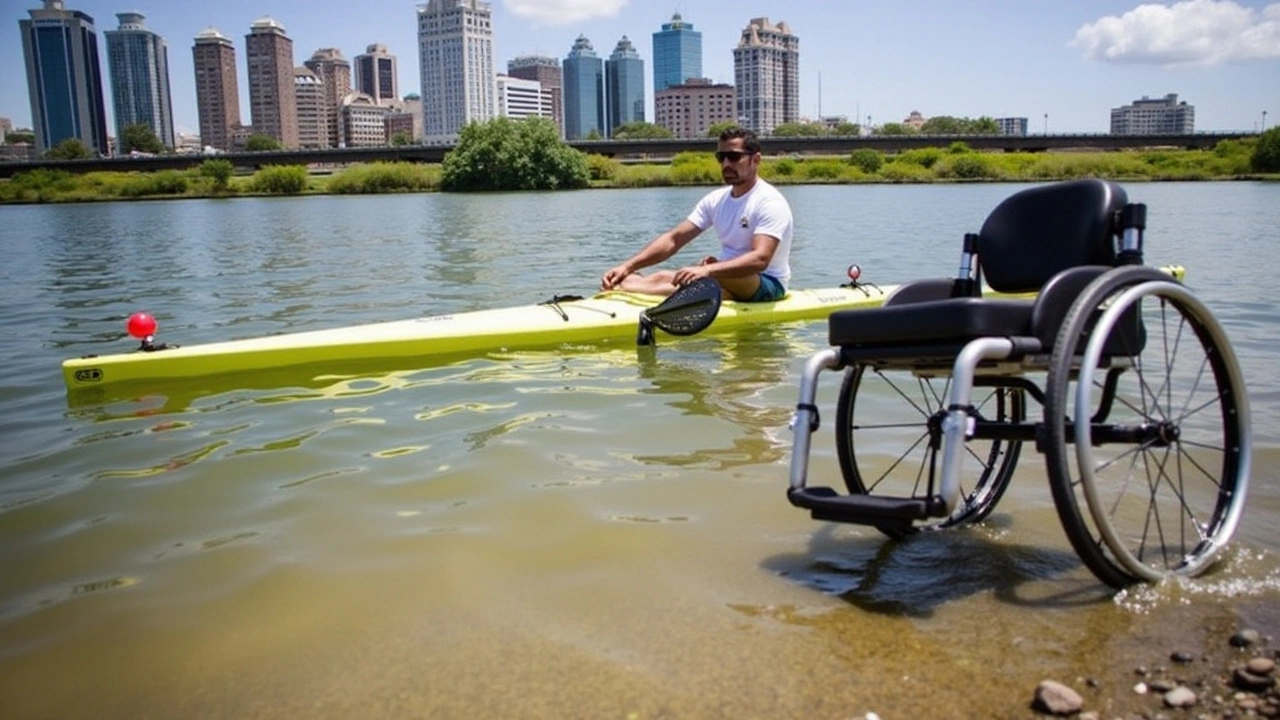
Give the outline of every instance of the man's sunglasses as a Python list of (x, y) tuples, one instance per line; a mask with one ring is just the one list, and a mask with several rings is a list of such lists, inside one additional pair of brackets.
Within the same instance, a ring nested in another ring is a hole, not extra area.
[(716, 151), (715, 156), (717, 162), (723, 162), (728, 159), (731, 163), (735, 163), (752, 154), (751, 152), (737, 151)]

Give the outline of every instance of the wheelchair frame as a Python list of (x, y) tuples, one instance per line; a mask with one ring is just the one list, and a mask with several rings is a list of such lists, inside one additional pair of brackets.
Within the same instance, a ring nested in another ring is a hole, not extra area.
[[(892, 538), (980, 521), (993, 510), (1010, 482), (1024, 443), (1043, 453), (1055, 507), (1070, 542), (1085, 565), (1103, 582), (1116, 587), (1178, 575), (1195, 576), (1210, 567), (1237, 527), (1246, 499), (1251, 453), (1248, 400), (1243, 377), (1225, 331), (1202, 302), (1170, 273), (1141, 265), (1146, 207), (1129, 203), (1122, 187), (1098, 179), (1031, 187), (1006, 199), (989, 215), (980, 233), (965, 236), (957, 278), (911, 282), (892, 292), (881, 309), (838, 311), (828, 319), (831, 347), (812, 355), (804, 366), (791, 427), (794, 434), (788, 500), (817, 519), (874, 526)], [(835, 413), (837, 453), (848, 494), (807, 484), (811, 438), (821, 425), (816, 400), (819, 376), (826, 370), (846, 371)], [(1026, 418), (1031, 401), (1043, 407), (1038, 420)]]

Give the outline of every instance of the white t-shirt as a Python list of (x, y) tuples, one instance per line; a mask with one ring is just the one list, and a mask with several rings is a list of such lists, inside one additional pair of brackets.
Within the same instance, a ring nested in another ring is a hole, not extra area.
[(714, 226), (722, 246), (720, 261), (730, 260), (745, 254), (751, 249), (752, 238), (759, 233), (778, 239), (778, 245), (768, 266), (763, 272), (778, 280), (784, 288), (788, 287), (791, 273), (789, 260), (792, 238), (793, 220), (789, 205), (780, 192), (765, 180), (758, 178), (750, 191), (736, 198), (731, 195), (732, 186), (720, 188), (704, 196), (689, 215), (688, 220), (702, 230)]

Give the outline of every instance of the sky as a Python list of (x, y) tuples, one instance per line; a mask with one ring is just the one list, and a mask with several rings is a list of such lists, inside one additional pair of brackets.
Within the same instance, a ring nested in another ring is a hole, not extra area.
[[(852, 122), (901, 122), (914, 110), (927, 117), (1027, 117), (1031, 133), (1107, 133), (1111, 108), (1172, 94), (1196, 108), (1196, 131), (1255, 132), (1280, 122), (1280, 3), (1257, 0), (1179, 0), (1175, 2), (1139, 2), (1132, 0), (751, 0), (492, 0), (496, 70), (505, 71), (509, 59), (531, 53), (563, 59), (580, 34), (606, 59), (624, 35), (634, 43), (646, 65), (648, 120), (652, 121), (652, 34), (677, 11), (702, 34), (703, 75), (717, 82), (733, 83), (732, 49), (753, 17), (786, 24), (799, 39), (801, 117), (844, 116)], [(319, 48), (337, 47), (350, 61), (371, 43), (382, 43), (398, 58), (400, 95), (420, 91), (416, 30), (417, 2), (410, 0), (65, 0), (65, 6), (92, 15), (100, 36), (109, 132), (115, 132), (102, 31), (116, 29), (118, 12), (139, 11), (168, 44), (175, 127), (179, 133), (195, 133), (198, 126), (191, 49), (196, 34), (213, 26), (236, 43), (243, 122), (250, 123), (243, 39), (254, 21), (266, 15), (281, 23), (294, 43), (294, 65), (301, 65)], [(42, 0), (0, 0), (0, 115), (23, 129), (32, 125), (18, 23)]]

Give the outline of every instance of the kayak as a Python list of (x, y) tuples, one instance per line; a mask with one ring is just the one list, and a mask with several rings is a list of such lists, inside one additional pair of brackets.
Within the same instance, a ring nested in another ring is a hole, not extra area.
[[(487, 353), (635, 339), (643, 312), (660, 304), (664, 297), (608, 290), (588, 298), (562, 297), (536, 304), (238, 340), (65, 359), (61, 370), (69, 391), (140, 381), (149, 382), (365, 361), (417, 363)], [(725, 300), (706, 332), (712, 333), (757, 324), (824, 319), (835, 310), (878, 307), (895, 287), (864, 284), (821, 289), (793, 290), (779, 301), (746, 303)]]
[[(443, 360), (499, 352), (636, 340), (643, 317), (658, 310), (665, 297), (608, 290), (591, 297), (561, 296), (536, 304), (379, 323), (220, 342), (74, 358), (62, 362), (62, 373), (68, 391), (83, 391), (130, 383), (148, 383), (308, 367), (329, 368), (361, 362), (418, 367)], [(856, 282), (832, 288), (791, 290), (781, 300), (769, 302), (724, 301), (705, 332), (714, 333), (755, 325), (824, 319), (836, 310), (878, 308), (898, 286)], [(1172, 264), (1161, 269), (1181, 281), (1185, 268)], [(657, 339), (674, 337), (657, 325)], [(987, 289), (986, 296), (1001, 296)]]

